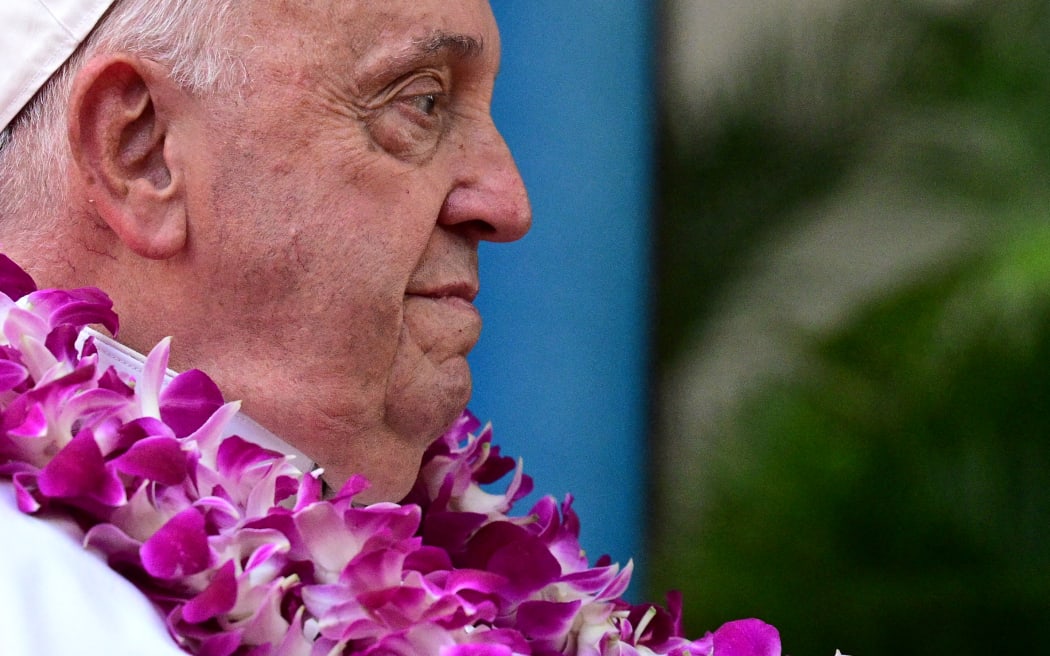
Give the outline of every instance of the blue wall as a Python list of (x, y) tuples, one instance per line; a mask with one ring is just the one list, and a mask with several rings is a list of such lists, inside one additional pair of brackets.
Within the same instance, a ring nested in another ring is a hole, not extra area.
[[(478, 303), (485, 320), (482, 338), (471, 359), (475, 374), (475, 392), (471, 406), (480, 419), (493, 421), (497, 442), (507, 454), (522, 456), (539, 492), (560, 498), (571, 491), (583, 524), (582, 543), (592, 560), (605, 552), (621, 563), (632, 557), (641, 565), (646, 471), (649, 278), (653, 100), (651, 58), (653, 17), (649, 4), (638, 1), (493, 0), (503, 39), (503, 63), (492, 112), (514, 154), (532, 198), (534, 230), (518, 244), (482, 245), (482, 290)], [(519, 510), (527, 510), (536, 493)]]

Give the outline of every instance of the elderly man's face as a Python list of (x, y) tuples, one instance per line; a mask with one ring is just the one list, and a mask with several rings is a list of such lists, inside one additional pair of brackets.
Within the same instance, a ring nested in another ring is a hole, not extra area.
[(527, 232), (531, 216), (522, 182), (490, 115), (490, 99), (499, 63), (499, 37), (486, 0), (272, 1), (254, 3), (237, 46), (244, 54), (246, 81), (242, 98), (211, 98), (201, 105), (198, 122), (183, 135), (198, 145), (186, 160), (190, 229), (188, 256), (197, 259), (199, 299), (174, 311), (174, 366), (199, 366), (216, 377), (229, 398), (243, 398), (246, 412), (317, 460), (337, 486), (353, 472), (365, 473), (374, 483), (369, 499), (398, 497), (414, 479), (422, 450), (454, 420), (469, 398), (471, 383), (465, 356), (479, 337), (481, 319), (471, 302), (478, 290), (477, 249), (479, 240), (510, 241)]

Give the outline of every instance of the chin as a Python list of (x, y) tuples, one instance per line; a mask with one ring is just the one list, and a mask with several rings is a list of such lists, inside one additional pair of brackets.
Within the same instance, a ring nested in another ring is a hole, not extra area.
[(387, 398), (386, 411), (387, 424), (405, 445), (420, 449), (420, 453), (447, 430), (466, 408), (472, 392), (470, 369), (464, 357), (454, 361), (445, 361), (440, 371), (440, 376), (430, 380), (428, 384), (414, 384), (397, 389)]
[(366, 440), (369, 453), (363, 456), (359, 453), (352, 459), (357, 465), (368, 464), (362, 471), (333, 471), (329, 485), (340, 486), (353, 473), (364, 473), (372, 486), (358, 497), (363, 502), (396, 501), (407, 495), (416, 480), (423, 454), (430, 445), (448, 430), (465, 409), (471, 394), (471, 382), (470, 369), (464, 357), (444, 361), (439, 368), (432, 369), (429, 376), (418, 376), (402, 379), (402, 384), (389, 386), (385, 406), (384, 425), (376, 428)]
[[(412, 416), (402, 416), (398, 431), (392, 422), (372, 433), (372, 439), (358, 445), (358, 449), (365, 449), (364, 458), (359, 450), (341, 466), (330, 464), (325, 467), (325, 480), (331, 488), (339, 489), (354, 475), (361, 474), (369, 481), (369, 487), (355, 497), (355, 501), (366, 504), (399, 501), (408, 495), (417, 479), (423, 455), (427, 448), (453, 425), (465, 408), (469, 390), (462, 397), (462, 403), (450, 404), (431, 404), (424, 408), (417, 406)], [(410, 426), (414, 429), (405, 433), (404, 426)]]
[(419, 462), (412, 470), (412, 476), (400, 476), (395, 480), (391, 479), (373, 482), (371, 487), (355, 497), (355, 501), (365, 504), (370, 504), (386, 502), (399, 502), (409, 494), (416, 480), (419, 467)]
[(426, 445), (419, 447), (404, 444), (397, 440), (392, 443), (373, 445), (372, 450), (364, 461), (358, 460), (348, 462), (341, 466), (330, 466), (324, 467), (323, 479), (332, 491), (340, 490), (352, 477), (362, 475), (368, 482), (368, 488), (354, 496), (355, 503), (368, 504), (400, 501), (409, 494), (417, 478), (422, 458)]

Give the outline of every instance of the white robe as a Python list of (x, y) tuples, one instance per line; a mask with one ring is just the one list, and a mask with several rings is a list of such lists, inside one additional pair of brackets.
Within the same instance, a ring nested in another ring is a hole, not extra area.
[(60, 523), (24, 515), (15, 506), (13, 486), (4, 480), (0, 485), (0, 655), (9, 656), (186, 656), (169, 635), (160, 614), (138, 589), (111, 569), (97, 556), (85, 550)]

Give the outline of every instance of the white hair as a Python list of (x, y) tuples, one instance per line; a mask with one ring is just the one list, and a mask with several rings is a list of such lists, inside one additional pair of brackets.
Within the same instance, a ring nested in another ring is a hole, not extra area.
[(126, 52), (147, 57), (169, 67), (173, 81), (192, 93), (217, 92), (231, 88), (239, 79), (239, 61), (228, 48), (229, 38), (228, 23), (237, 0), (118, 0), (84, 43), (0, 135), (0, 221), (33, 213), (34, 226), (44, 229), (67, 202), (66, 175), (69, 150), (66, 146), (66, 107), (76, 74), (91, 57), (105, 52)]

